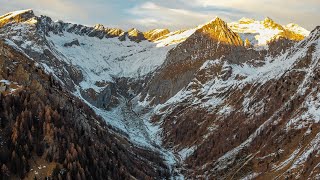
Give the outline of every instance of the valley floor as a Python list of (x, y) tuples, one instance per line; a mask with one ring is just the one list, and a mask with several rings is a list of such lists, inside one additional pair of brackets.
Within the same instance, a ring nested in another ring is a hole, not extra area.
[(135, 112), (133, 106), (132, 99), (124, 96), (119, 97), (119, 105), (115, 108), (108, 110), (103, 109), (93, 106), (82, 97), (80, 93), (74, 94), (85, 102), (100, 116), (109, 124), (114, 128), (119, 131), (125, 136), (127, 136), (129, 140), (139, 147), (155, 152), (159, 153), (165, 161), (171, 173), (172, 179), (179, 180), (185, 179), (181, 172), (182, 168), (183, 158), (179, 153), (167, 148), (163, 147), (161, 140), (159, 136), (159, 129), (150, 123), (146, 116), (142, 116)]

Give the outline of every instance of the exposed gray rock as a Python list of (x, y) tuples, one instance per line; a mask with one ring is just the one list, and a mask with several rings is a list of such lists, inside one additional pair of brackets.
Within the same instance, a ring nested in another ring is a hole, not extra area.
[(81, 70), (78, 69), (72, 66), (67, 66), (66, 69), (68, 71), (71, 78), (75, 84), (79, 85), (80, 82), (83, 81), (83, 75), (81, 71)]
[(79, 39), (74, 39), (73, 41), (69, 43), (65, 43), (64, 46), (65, 47), (72, 47), (74, 45), (76, 46), (80, 46), (80, 44), (78, 40)]
[(109, 84), (109, 83), (105, 85), (103, 90), (99, 92), (97, 92), (93, 89), (92, 88), (84, 90), (81, 90), (81, 95), (91, 104), (99, 108), (105, 108), (107, 109), (112, 101), (112, 84)]
[(134, 29), (131, 29), (127, 32), (122, 33), (119, 38), (120, 41), (125, 41), (127, 38), (131, 40), (131, 41), (140, 42), (144, 40), (146, 40), (146, 39), (143, 33), (138, 30), (133, 28)]

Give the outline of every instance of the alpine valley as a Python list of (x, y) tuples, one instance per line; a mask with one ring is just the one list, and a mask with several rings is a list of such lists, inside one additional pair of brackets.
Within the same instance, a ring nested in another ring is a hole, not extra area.
[(107, 28), (100, 24), (93, 27), (53, 20), (49, 17), (35, 15), (31, 9), (8, 13), (0, 17), (0, 179), (139, 179), (320, 179), (320, 26), (310, 32), (295, 24), (281, 25), (269, 18), (260, 21), (244, 17), (236, 22), (227, 23), (216, 16), (212, 21), (194, 28), (171, 32), (167, 29), (156, 29), (145, 32), (134, 29), (126, 31), (115, 28)]

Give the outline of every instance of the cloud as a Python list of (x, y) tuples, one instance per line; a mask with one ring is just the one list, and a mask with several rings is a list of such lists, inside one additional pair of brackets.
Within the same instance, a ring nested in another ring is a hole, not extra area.
[(139, 5), (129, 10), (128, 13), (135, 17), (130, 19), (126, 22), (133, 24), (137, 24), (144, 29), (147, 29), (163, 27), (174, 29), (186, 28), (193, 27), (197, 25), (202, 24), (210, 20), (219, 15), (224, 16), (226, 20), (230, 20), (227, 14), (229, 13), (221, 10), (216, 12), (206, 11), (200, 11), (190, 10), (178, 8), (173, 8), (160, 5), (153, 2), (146, 2)]
[(319, 25), (317, 21), (320, 17), (319, 9), (320, 9), (320, 0), (307, 0), (303, 1), (299, 0), (258, 0), (195, 0), (191, 1), (179, 0), (155, 0), (151, 1), (145, 1), (128, 11), (134, 16), (128, 20), (128, 23), (136, 24), (145, 28), (153, 28), (166, 26), (173, 29), (191, 27), (208, 21), (217, 15), (228, 22), (237, 20), (243, 17), (248, 17), (262, 20), (266, 17), (270, 17), (281, 24), (296, 23), (310, 30), (311, 30), (317, 25)]
[(107, 26), (114, 24), (124, 29), (128, 29), (134, 27), (144, 30), (155, 28), (168, 28), (172, 30), (193, 27), (206, 22), (218, 16), (228, 22), (234, 21), (244, 17), (249, 17), (261, 20), (268, 16), (281, 24), (286, 24), (292, 22), (299, 24), (308, 29), (311, 30), (317, 25), (320, 18), (320, 1), (318, 0), (259, 0), (194, 0), (190, 1), (182, 0), (120, 0), (48, 0), (0, 0), (0, 13), (3, 14), (7, 12), (22, 9), (33, 9), (37, 15), (47, 15), (51, 17), (55, 20), (60, 19), (65, 21), (90, 25), (101, 23)]
[(33, 9), (37, 15), (45, 15), (49, 16), (55, 20), (60, 20), (77, 23), (88, 24), (92, 25), (98, 23), (100, 20), (104, 22), (107, 17), (111, 17), (115, 15), (117, 10), (113, 8), (113, 4), (109, 1), (103, 2), (98, 2), (101, 0), (96, 1), (78, 0), (30, 0), (26, 1), (22, 0), (14, 0), (16, 1), (8, 0), (0, 0), (0, 10), (1, 14), (12, 11), (24, 9)]
[(297, 0), (258, 0), (223, 0), (195, 0), (191, 2), (194, 6), (203, 7), (201, 8), (219, 7), (242, 10), (246, 12), (251, 15), (251, 17), (257, 18), (270, 17), (276, 20), (280, 23), (285, 24), (292, 22), (297, 23), (311, 30), (317, 25), (319, 25), (316, 20), (320, 18), (319, 8), (320, 8), (320, 0), (303, 0), (305, 1)]
[(80, 13), (85, 8), (80, 5), (72, 2), (73, 1), (54, 0), (56, 1), (48, 0), (44, 0), (40, 1), (36, 0), (20, 1), (16, 1), (4, 0), (0, 2), (1, 7), (5, 7), (5, 9), (10, 9), (14, 7), (14, 9), (12, 10), (25, 9), (30, 8), (35, 10), (36, 12), (48, 14), (48, 15), (58, 17), (62, 17), (69, 18), (65, 16), (74, 14), (73, 15), (77, 14), (84, 19), (84, 15)]

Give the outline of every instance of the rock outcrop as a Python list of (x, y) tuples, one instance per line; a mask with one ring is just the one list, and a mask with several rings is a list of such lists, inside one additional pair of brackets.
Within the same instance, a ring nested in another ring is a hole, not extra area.
[(8, 13), (2, 16), (0, 16), (0, 28), (5, 25), (11, 23), (17, 23), (24, 22), (34, 17), (35, 17), (34, 12), (31, 10), (22, 10), (24, 11), (19, 11)]
[[(152, 97), (154, 97), (154, 104), (163, 103), (184, 87), (194, 78), (194, 74), (206, 59), (218, 59), (224, 56), (228, 56), (230, 61), (234, 62), (238, 62), (243, 59), (241, 51), (244, 49), (243, 42), (238, 34), (234, 32), (228, 27), (226, 23), (219, 18), (217, 18), (212, 21), (204, 25), (199, 26), (195, 32), (185, 41), (180, 44), (169, 52), (165, 62), (161, 69), (154, 76), (148, 86), (149, 89), (144, 92), (148, 93)], [(250, 54), (256, 54), (254, 51)], [(251, 53), (247, 53), (246, 57)]]
[(80, 44), (78, 40), (76, 39), (73, 40), (73, 41), (69, 43), (65, 43), (64, 46), (65, 47), (72, 47), (73, 45), (78, 46), (80, 46)]
[(150, 41), (155, 41), (170, 33), (171, 32), (167, 29), (154, 29), (143, 33), (145, 38)]
[(133, 28), (128, 31), (121, 34), (119, 38), (120, 41), (124, 41), (128, 38), (129, 40), (137, 42), (140, 42), (147, 39), (145, 38), (143, 33), (140, 31), (134, 28)]

